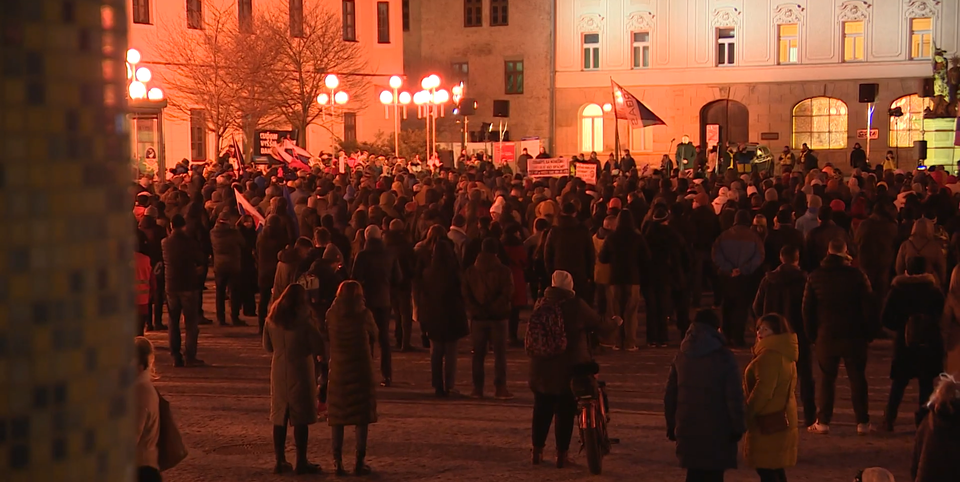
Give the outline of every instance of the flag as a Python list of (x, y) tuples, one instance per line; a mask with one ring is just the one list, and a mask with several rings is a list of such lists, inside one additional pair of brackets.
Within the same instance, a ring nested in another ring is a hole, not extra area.
[(235, 188), (234, 190), (237, 203), (237, 208), (241, 215), (248, 215), (252, 217), (255, 223), (257, 232), (261, 230), (265, 223), (265, 219), (255, 207), (251, 205), (249, 201)]
[[(283, 191), (283, 195), (286, 200), (287, 204), (287, 211), (293, 221), (292, 225), (295, 236), (295, 238), (300, 238), (298, 218), (296, 214), (294, 204), (291, 198), (291, 192), (292, 190), (289, 186), (285, 185), (282, 187)], [(313, 233), (304, 233), (308, 236), (312, 236)]]
[(620, 119), (627, 120), (632, 128), (636, 128), (647, 127), (657, 125), (666, 125), (666, 123), (638, 100), (635, 96), (624, 89), (618, 84), (611, 79), (613, 98), (613, 108), (616, 119)]
[(290, 167), (305, 170), (310, 170), (309, 166), (307, 165), (297, 157), (289, 153), (286, 148), (279, 145), (274, 145), (269, 152), (273, 158), (289, 166)]
[(238, 165), (237, 169), (239, 177), (243, 175), (245, 170), (243, 154), (241, 149), (234, 136), (232, 139), (232, 144), (234, 151), (235, 156), (237, 160)]

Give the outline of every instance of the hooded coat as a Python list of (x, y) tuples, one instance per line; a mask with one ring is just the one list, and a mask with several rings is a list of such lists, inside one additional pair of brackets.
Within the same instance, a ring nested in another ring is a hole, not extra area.
[(594, 248), (589, 230), (573, 216), (559, 215), (556, 221), (556, 225), (552, 228), (547, 236), (544, 258), (548, 276), (555, 271), (561, 270), (569, 272), (574, 280), (575, 291), (579, 293), (587, 291), (587, 279), (593, 275), (595, 257)]
[(233, 226), (231, 222), (223, 221), (218, 221), (216, 225), (210, 232), (210, 238), (212, 247), (214, 270), (219, 273), (228, 274), (239, 274), (241, 271), (241, 258), (246, 244), (243, 236), (237, 228)]
[(265, 227), (258, 236), (256, 244), (258, 283), (261, 289), (265, 289), (273, 286), (280, 254), (288, 244), (286, 231), (282, 228), (279, 218), (271, 215), (267, 220)]
[[(798, 338), (790, 332), (766, 337), (758, 341), (753, 349), (754, 357), (745, 370), (743, 385), (746, 401), (746, 421), (747, 431), (743, 445), (744, 459), (751, 468), (775, 469), (796, 466), (799, 438), (797, 407), (795, 392), (797, 381), (796, 362), (799, 356)], [(773, 434), (762, 434), (757, 423), (757, 416), (784, 412), (788, 421), (788, 430)]]
[(911, 466), (911, 477), (914, 482), (941, 482), (956, 479), (957, 471), (956, 462), (960, 456), (960, 400), (954, 400), (951, 404), (952, 410), (936, 410), (929, 413), (919, 426), (916, 434), (914, 451)]
[(765, 255), (763, 242), (760, 238), (749, 226), (735, 225), (721, 234), (714, 243), (712, 254), (713, 262), (721, 273), (730, 274), (734, 269), (738, 269), (742, 275), (750, 275), (759, 269), (764, 260)]
[(927, 273), (933, 274), (936, 278), (938, 285), (943, 286), (946, 282), (946, 260), (942, 245), (939, 239), (934, 236), (934, 226), (931, 220), (922, 217), (914, 222), (911, 236), (902, 243), (896, 257), (895, 271), (898, 275), (906, 272), (907, 261), (913, 257), (922, 257), (926, 259), (926, 267)]
[(767, 273), (760, 284), (753, 305), (754, 314), (758, 317), (771, 313), (776, 313), (785, 317), (794, 332), (801, 341), (806, 338), (804, 330), (802, 304), (807, 275), (799, 267), (792, 265), (781, 265), (776, 269)]
[(376, 382), (371, 344), (378, 336), (378, 330), (372, 314), (363, 303), (362, 299), (351, 305), (338, 297), (326, 315), (326, 322), (329, 345), (329, 362), (327, 404), (327, 411), (328, 424), (332, 426), (363, 425), (377, 422), (377, 413)]
[(804, 330), (810, 342), (817, 345), (817, 352), (843, 354), (850, 347), (870, 343), (879, 331), (873, 297), (869, 282), (863, 272), (852, 266), (841, 256), (831, 254), (824, 259), (819, 268), (810, 274), (804, 291), (803, 308)]
[(352, 277), (362, 285), (367, 303), (372, 308), (391, 308), (391, 287), (398, 286), (402, 281), (402, 273), (398, 260), (386, 248), (382, 239), (368, 239), (364, 249), (358, 253), (353, 266)]
[(677, 445), (676, 452), (682, 468), (705, 470), (736, 469), (739, 435), (745, 432), (744, 400), (740, 371), (733, 353), (726, 347), (724, 338), (717, 329), (709, 325), (695, 322), (689, 328), (680, 348), (680, 352), (672, 362), (664, 399), (667, 430), (675, 435)]
[(429, 265), (424, 268), (422, 274), (422, 282), (417, 291), (417, 318), (421, 329), (433, 342), (444, 343), (456, 341), (468, 335), (469, 329), (462, 291), (462, 285), (458, 262), (449, 243), (437, 242), (434, 248)]
[(471, 320), (486, 321), (499, 321), (508, 319), (511, 311), (511, 301), (513, 294), (513, 278), (510, 269), (501, 263), (496, 256), (488, 253), (479, 253), (475, 263), (465, 271), (462, 292), (468, 316)]
[(945, 369), (947, 373), (955, 374), (960, 372), (960, 267), (956, 267), (953, 271), (941, 326), (944, 340), (944, 348), (946, 353), (945, 362)]
[(556, 395), (564, 394), (570, 392), (573, 369), (576, 365), (593, 361), (590, 351), (588, 334), (595, 333), (603, 337), (617, 328), (612, 318), (601, 317), (583, 300), (576, 296), (574, 292), (556, 287), (549, 287), (544, 291), (544, 303), (558, 303), (564, 320), (564, 329), (568, 341), (566, 350), (561, 354), (551, 357), (530, 357), (529, 386), (536, 393)]
[(303, 305), (292, 320), (287, 321), (289, 328), (282, 327), (275, 319), (268, 319), (265, 325), (262, 340), (264, 349), (272, 355), (270, 378), (271, 378), (271, 404), (270, 419), (273, 425), (285, 426), (285, 419), (288, 414), (290, 425), (304, 425), (317, 423), (317, 380), (315, 370), (315, 356), (323, 356), (323, 341), (309, 307)]
[[(943, 342), (939, 328), (944, 310), (944, 297), (933, 275), (927, 273), (920, 275), (901, 275), (894, 278), (884, 304), (881, 319), (884, 327), (896, 333), (890, 377), (896, 379), (924, 378), (929, 380), (934, 378), (943, 371)], [(905, 332), (908, 319), (916, 315), (923, 315), (937, 336), (935, 342), (931, 345), (920, 348), (906, 346)]]

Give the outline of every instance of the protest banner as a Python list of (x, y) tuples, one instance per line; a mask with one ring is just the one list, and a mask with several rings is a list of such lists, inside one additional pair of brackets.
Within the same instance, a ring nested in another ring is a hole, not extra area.
[(575, 176), (581, 179), (587, 184), (591, 184), (595, 185), (597, 180), (596, 169), (596, 165), (584, 162), (577, 162), (575, 165)]
[(553, 177), (558, 178), (569, 175), (569, 161), (562, 158), (552, 158), (540, 159), (534, 158), (528, 160), (527, 171), (527, 175), (532, 178), (544, 178)]

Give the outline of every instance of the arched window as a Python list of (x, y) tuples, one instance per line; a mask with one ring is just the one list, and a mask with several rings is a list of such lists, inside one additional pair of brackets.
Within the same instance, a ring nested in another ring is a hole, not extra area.
[(594, 151), (603, 152), (603, 109), (598, 104), (589, 104), (583, 108), (581, 115), (581, 143), (580, 148), (581, 152), (588, 153)]
[(847, 106), (842, 100), (828, 97), (814, 97), (800, 102), (793, 108), (793, 129), (792, 144), (796, 149), (805, 143), (812, 149), (840, 149), (846, 147), (848, 132)]
[(922, 98), (918, 94), (913, 94), (898, 98), (890, 106), (891, 111), (895, 110), (899, 108), (903, 116), (890, 116), (889, 143), (889, 147), (912, 147), (914, 141), (922, 139), (921, 130), (923, 119), (923, 113), (924, 109), (929, 103), (928, 99)]

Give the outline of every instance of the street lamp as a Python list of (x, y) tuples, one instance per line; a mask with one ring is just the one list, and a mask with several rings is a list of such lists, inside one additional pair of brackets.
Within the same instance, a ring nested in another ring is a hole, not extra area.
[(445, 116), (444, 106), (450, 99), (450, 93), (444, 89), (438, 89), (441, 84), (441, 80), (439, 76), (434, 73), (423, 78), (420, 83), (422, 90), (413, 95), (413, 101), (418, 107), (418, 118), (425, 118), (426, 124), (427, 158), (428, 162), (431, 156), (431, 146), (436, 144), (436, 118)]
[(349, 102), (349, 94), (342, 90), (336, 90), (340, 85), (340, 79), (334, 74), (327, 74), (324, 79), (324, 84), (330, 93), (320, 93), (317, 97), (317, 102), (321, 107), (321, 111), (325, 117), (328, 109), (331, 115), (336, 115), (337, 106), (342, 106)]
[[(159, 87), (149, 85), (153, 79), (153, 74), (147, 66), (140, 65), (142, 60), (142, 54), (137, 50), (132, 48), (126, 51), (125, 61), (127, 84), (127, 99), (129, 120), (132, 127), (131, 132), (131, 144), (134, 158), (144, 162), (144, 168), (156, 168), (157, 172), (162, 172), (164, 167), (163, 122), (162, 112), (166, 105), (163, 90)], [(151, 132), (153, 137), (147, 136), (141, 137), (142, 132)], [(156, 162), (155, 166), (147, 164)]]
[(399, 92), (404, 80), (398, 76), (391, 76), (389, 80), (389, 85), (392, 90), (382, 90), (378, 98), (385, 108), (385, 117), (389, 119), (389, 106), (393, 106), (394, 113), (395, 143), (395, 157), (399, 157), (400, 106), (404, 106), (403, 117), (406, 118), (406, 107), (412, 100), (411, 96), (409, 92)]

